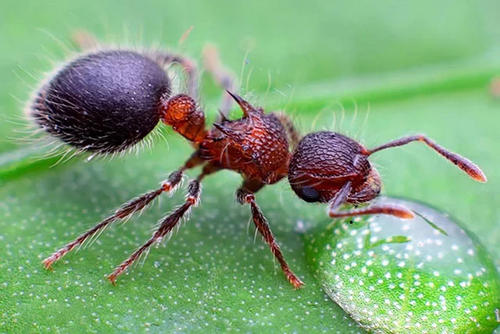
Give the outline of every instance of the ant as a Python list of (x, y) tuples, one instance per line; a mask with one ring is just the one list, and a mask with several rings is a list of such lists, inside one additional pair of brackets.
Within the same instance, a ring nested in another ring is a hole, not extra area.
[[(111, 215), (55, 252), (43, 261), (46, 270), (69, 252), (116, 221), (122, 220), (143, 209), (162, 193), (174, 193), (186, 170), (201, 166), (201, 173), (188, 184), (185, 202), (162, 219), (152, 237), (115, 268), (108, 278), (114, 285), (117, 278), (153, 245), (162, 241), (190, 209), (200, 203), (201, 181), (207, 176), (224, 169), (232, 170), (242, 175), (243, 183), (236, 193), (237, 200), (241, 205), (249, 204), (254, 224), (278, 261), (288, 281), (297, 289), (304, 284), (290, 269), (263, 213), (256, 201), (256, 193), (265, 186), (274, 184), (286, 177), (295, 193), (304, 201), (328, 203), (330, 217), (335, 218), (374, 214), (384, 214), (406, 219), (414, 217), (413, 213), (404, 207), (388, 205), (376, 205), (348, 210), (339, 210), (343, 203), (356, 205), (369, 202), (380, 193), (381, 181), (377, 171), (367, 160), (372, 154), (385, 149), (419, 141), (433, 149), (479, 182), (486, 182), (486, 177), (478, 166), (460, 155), (450, 152), (424, 135), (403, 137), (372, 149), (367, 149), (358, 142), (339, 133), (324, 131), (311, 133), (301, 138), (286, 114), (273, 112), (267, 113), (232, 92), (233, 80), (213, 56), (207, 68), (213, 77), (227, 92), (223, 100), (218, 120), (208, 129), (206, 125), (204, 113), (198, 103), (198, 82), (196, 64), (186, 57), (162, 51), (142, 52), (112, 48), (83, 54), (65, 65), (39, 89), (29, 108), (30, 115), (37, 125), (56, 138), (80, 151), (101, 154), (121, 152), (137, 143), (153, 130), (160, 120), (193, 144), (194, 152), (180, 168), (172, 172), (160, 187), (126, 202)], [(171, 64), (180, 64), (186, 73), (187, 93), (172, 95), (170, 80), (165, 67)], [(234, 100), (243, 111), (243, 117), (231, 121), (226, 117), (231, 106), (230, 99)]]

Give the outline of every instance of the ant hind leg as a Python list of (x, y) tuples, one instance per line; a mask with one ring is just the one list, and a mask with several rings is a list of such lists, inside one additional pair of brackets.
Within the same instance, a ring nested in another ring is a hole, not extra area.
[[(204, 46), (202, 53), (204, 67), (211, 75), (214, 82), (225, 90), (231, 92), (237, 91), (238, 87), (237, 81), (233, 73), (223, 66), (216, 47), (210, 43)], [(220, 104), (219, 115), (217, 121), (222, 121), (228, 118), (229, 113), (234, 99), (229, 95), (224, 93)]]
[(127, 270), (132, 264), (140, 258), (142, 254), (146, 253), (154, 243), (160, 243), (166, 235), (170, 233), (172, 230), (191, 208), (199, 203), (201, 192), (201, 181), (205, 176), (213, 173), (219, 170), (219, 168), (208, 163), (203, 169), (202, 173), (195, 179), (190, 182), (186, 198), (184, 203), (160, 221), (159, 228), (153, 233), (152, 237), (148, 240), (117, 267), (115, 269), (108, 277), (112, 284), (115, 284), (117, 277)]
[(190, 208), (198, 203), (200, 195), (201, 186), (199, 180), (195, 179), (189, 184), (188, 193), (184, 204), (177, 208), (170, 214), (161, 220), (159, 228), (155, 232), (152, 237), (117, 267), (115, 269), (108, 277), (111, 283), (115, 284), (117, 277), (121, 274), (141, 256), (145, 252), (149, 250), (154, 243), (159, 243), (176, 225), (184, 215), (188, 212)]
[(48, 257), (42, 261), (46, 269), (51, 269), (52, 264), (60, 259), (75, 248), (81, 245), (92, 237), (103, 231), (107, 227), (116, 221), (125, 219), (148, 206), (154, 199), (164, 192), (174, 192), (182, 179), (183, 173), (185, 170), (199, 165), (202, 161), (195, 152), (186, 162), (183, 167), (171, 173), (167, 179), (163, 182), (159, 188), (146, 193), (125, 203), (117, 209), (114, 213), (103, 220), (90, 229), (79, 236), (74, 240), (68, 243)]

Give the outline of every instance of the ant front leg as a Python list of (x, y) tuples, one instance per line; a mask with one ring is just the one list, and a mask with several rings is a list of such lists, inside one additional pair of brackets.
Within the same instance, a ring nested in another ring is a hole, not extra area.
[[(267, 221), (261, 210), (255, 200), (254, 192), (246, 188), (244, 184), (237, 192), (237, 199), (240, 204), (248, 203), (250, 205), (252, 214), (253, 221), (257, 229), (263, 237), (265, 241), (269, 246), (271, 251), (280, 264), (281, 268), (288, 280), (295, 288), (299, 288), (304, 284), (292, 271), (289, 267), (281, 252), (280, 247), (274, 237)], [(261, 185), (256, 188), (260, 188), (264, 185)]]
[(166, 180), (162, 182), (161, 187), (157, 189), (144, 194), (125, 203), (112, 214), (97, 224), (92, 228), (79, 236), (74, 240), (61, 248), (45, 259), (43, 263), (46, 269), (51, 269), (52, 264), (60, 259), (76, 247), (81, 245), (86, 241), (98, 234), (111, 224), (118, 220), (123, 220), (146, 207), (157, 197), (164, 192), (170, 193), (174, 192), (182, 179), (183, 173), (185, 170), (199, 165), (202, 161), (195, 153), (179, 170), (172, 172)]
[(160, 227), (155, 232), (151, 238), (139, 248), (128, 258), (117, 267), (115, 269), (108, 277), (108, 278), (114, 285), (117, 277), (121, 274), (155, 243), (159, 243), (176, 225), (180, 220), (188, 211), (190, 208), (198, 203), (201, 190), (200, 180), (196, 179), (189, 184), (188, 194), (185, 203), (176, 209), (160, 222)]
[(349, 180), (335, 195), (329, 202), (329, 208), (328, 212), (330, 217), (335, 218), (346, 217), (350, 217), (363, 215), (378, 214), (383, 214), (392, 215), (404, 219), (409, 219), (414, 218), (414, 214), (412, 212), (405, 208), (397, 206), (383, 205), (385, 206), (369, 206), (365, 208), (342, 211), (338, 210), (341, 205), (346, 202), (350, 193), (352, 189), (352, 185)]
[(486, 182), (487, 180), (486, 176), (478, 166), (468, 159), (446, 149), (425, 135), (419, 134), (420, 135), (409, 136), (394, 140), (370, 150), (365, 150), (364, 155), (370, 155), (378, 151), (389, 148), (405, 145), (411, 142), (417, 141), (422, 142), (433, 149), (468, 174), (470, 177), (479, 182)]

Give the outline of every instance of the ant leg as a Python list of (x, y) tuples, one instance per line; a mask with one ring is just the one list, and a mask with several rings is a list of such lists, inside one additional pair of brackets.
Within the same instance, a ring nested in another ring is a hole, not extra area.
[(189, 184), (188, 193), (185, 203), (176, 209), (160, 222), (160, 227), (155, 232), (151, 238), (139, 248), (128, 258), (119, 265), (107, 278), (115, 285), (116, 278), (121, 274), (146, 251), (155, 243), (159, 243), (175, 226), (183, 216), (187, 213), (190, 208), (198, 203), (200, 194), (201, 187), (199, 180), (195, 179)]
[(71, 36), (71, 39), (73, 42), (80, 50), (85, 51), (95, 49), (99, 46), (99, 42), (97, 38), (92, 34), (86, 30), (80, 29), (74, 31)]
[(405, 145), (414, 141), (419, 141), (424, 143), (433, 149), (468, 174), (470, 177), (479, 182), (486, 182), (487, 180), (486, 176), (478, 166), (466, 158), (448, 150), (441, 146), (425, 135), (419, 134), (420, 135), (409, 136), (394, 140), (370, 150), (365, 150), (364, 155), (370, 155), (378, 151), (388, 148)]
[(392, 215), (404, 219), (409, 219), (414, 218), (414, 214), (412, 212), (405, 208), (397, 206), (386, 205), (382, 206), (369, 206), (365, 208), (342, 211), (337, 210), (341, 205), (347, 201), (350, 192), (352, 188), (351, 182), (349, 181), (341, 188), (329, 202), (329, 216), (333, 218), (348, 217), (373, 214), (383, 214)]
[(201, 183), (200, 183), (204, 176), (216, 172), (218, 168), (210, 164), (205, 166), (201, 174), (196, 179), (191, 181), (188, 187), (188, 190), (185, 202), (171, 213), (160, 221), (160, 225), (151, 238), (147, 241), (118, 266), (115, 269), (108, 277), (112, 284), (115, 284), (117, 277), (121, 274), (140, 257), (143, 253), (148, 251), (153, 244), (160, 243), (163, 239), (177, 224), (180, 220), (191, 208), (199, 203), (201, 191)]
[(255, 198), (254, 193), (246, 189), (245, 184), (237, 191), (237, 198), (241, 205), (247, 203), (250, 205), (253, 219), (255, 226), (263, 237), (265, 241), (269, 246), (271, 251), (280, 264), (283, 272), (288, 280), (295, 288), (299, 288), (304, 284), (292, 271), (289, 267), (281, 252), (280, 247), (274, 237), (267, 221), (261, 210), (257, 204)]
[(287, 133), (290, 145), (290, 146), (293, 150), (298, 144), (301, 138), (301, 136), (299, 132), (295, 127), (292, 120), (289, 115), (284, 112), (280, 111), (281, 112), (275, 112), (273, 113), (279, 120), (285, 129)]
[[(202, 53), (204, 68), (211, 74), (213, 81), (227, 91), (233, 92), (237, 91), (238, 87), (234, 74), (222, 65), (217, 49), (213, 44), (208, 44), (204, 46)], [(232, 97), (227, 94), (223, 94), (220, 106), (217, 122), (223, 121), (228, 117), (233, 101)]]
[(122, 220), (145, 208), (149, 204), (163, 192), (174, 192), (182, 179), (183, 173), (186, 169), (192, 168), (201, 163), (201, 159), (194, 154), (179, 170), (172, 172), (166, 180), (162, 182), (161, 187), (157, 189), (144, 194), (125, 203), (117, 209), (114, 213), (103, 220), (90, 229), (79, 236), (74, 240), (64, 246), (45, 259), (43, 263), (46, 269), (51, 269), (52, 264), (60, 259), (76, 247), (81, 245), (87, 240), (105, 229), (109, 225), (118, 220)]
[(174, 188), (181, 179), (182, 174), (178, 171), (174, 171), (170, 176), (162, 185), (159, 189), (154, 190), (144, 194), (125, 203), (110, 216), (109, 216), (90, 229), (79, 236), (73, 241), (67, 244), (55, 252), (44, 260), (43, 263), (46, 269), (50, 269), (52, 264), (57, 261), (76, 247), (84, 243), (88, 239), (99, 232), (104, 230), (109, 225), (117, 220), (122, 220), (143, 209), (144, 208), (164, 191), (169, 191), (168, 189)]
[(151, 58), (157, 62), (162, 66), (166, 66), (172, 64), (179, 64), (183, 69), (186, 75), (187, 83), (187, 94), (195, 100), (199, 100), (199, 76), (196, 64), (194, 61), (186, 57), (177, 54), (164, 51), (155, 51), (149, 54)]

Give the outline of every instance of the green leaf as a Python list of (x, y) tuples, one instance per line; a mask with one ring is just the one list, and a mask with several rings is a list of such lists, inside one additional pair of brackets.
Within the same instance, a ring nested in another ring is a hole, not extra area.
[[(189, 156), (191, 149), (181, 138), (170, 136), (167, 144), (158, 141), (152, 152), (144, 151), (138, 156), (61, 165), (44, 171), (34, 170), (7, 181), (0, 190), (0, 238), (0, 253), (5, 254), (0, 266), (0, 282), (3, 297), (0, 301), (2, 327), (7, 331), (66, 329), (111, 330), (138, 330), (147, 328), (220, 330), (226, 328), (241, 328), (272, 331), (281, 329), (338, 331), (360, 330), (338, 306), (327, 300), (305, 264), (302, 239), (295, 229), (298, 221), (314, 225), (326, 220), (323, 207), (299, 201), (285, 183), (265, 188), (257, 197), (291, 266), (307, 284), (303, 290), (295, 291), (287, 283), (266, 247), (258, 238), (253, 243), (253, 227), (247, 228), (249, 210), (234, 203), (234, 191), (240, 183), (240, 177), (234, 173), (224, 172), (208, 178), (204, 186), (201, 205), (192, 212), (191, 220), (182, 227), (163, 248), (153, 249), (144, 264), (125, 275), (114, 288), (104, 279), (107, 274), (149, 236), (154, 223), (182, 200), (182, 191), (172, 198), (164, 198), (141, 216), (107, 230), (93, 245), (67, 257), (50, 272), (44, 271), (40, 262), (45, 256), (95, 223), (127, 199), (154, 187)], [(404, 150), (388, 151), (376, 161), (381, 166), (386, 188), (391, 192), (435, 202), (460, 216), (498, 256), (498, 230), (490, 224), (498, 176), (496, 156), (484, 154), (483, 150), (496, 145), (488, 126), (497, 114), (491, 113), (496, 107), (480, 90), (418, 98), (375, 105), (364, 131), (378, 135), (368, 144), (374, 144), (406, 131), (398, 127), (424, 129), (445, 145), (481, 162), (491, 182), (485, 185), (475, 183), (426, 148), (413, 145)], [(475, 126), (468, 125), (469, 133), (484, 145), (478, 152), (474, 142), (457, 142), (461, 122), (450, 123), (446, 132), (439, 131), (451, 114), (466, 120), (468, 105), (475, 108)], [(313, 124), (314, 108), (297, 118), (297, 124)], [(331, 124), (332, 114), (322, 111), (317, 124)], [(347, 114), (343, 124), (351, 124), (353, 114)], [(436, 122), (427, 123), (433, 116)], [(438, 232), (425, 223), (426, 228)], [(388, 127), (387, 122), (398, 126)]]
[[(219, 47), (222, 59), (241, 79), (241, 93), (267, 110), (284, 109), (293, 116), (302, 133), (321, 129), (340, 130), (371, 146), (410, 132), (426, 132), (440, 143), (480, 163), (490, 180), (487, 185), (476, 185), (430, 151), (415, 144), (403, 149), (384, 152), (371, 159), (380, 169), (388, 193), (424, 200), (459, 217), (488, 247), (496, 259), (500, 259), (500, 230), (497, 226), (500, 180), (498, 148), (499, 101), (488, 95), (489, 80), (500, 72), (498, 60), (500, 21), (497, 17), (498, 1), (446, 3), (427, 0), (418, 2), (288, 1), (283, 0), (270, 2), (194, 1), (186, 8), (185, 3), (154, 0), (142, 2), (65, 1), (29, 2), (8, 0), (0, 2), (0, 148), (0, 307), (0, 332), (92, 331), (96, 332), (179, 331), (221, 331), (229, 329), (251, 332), (362, 332), (349, 316), (328, 299), (306, 267), (302, 237), (296, 230), (298, 222), (315, 225), (325, 220), (324, 207), (301, 202), (284, 183), (265, 189), (256, 196), (292, 268), (308, 285), (298, 292), (291, 289), (259, 237), (253, 243), (253, 228), (246, 229), (250, 210), (234, 203), (234, 194), (241, 177), (227, 171), (206, 179), (201, 205), (163, 248), (153, 249), (145, 262), (118, 281), (118, 287), (111, 287), (104, 276), (149, 236), (155, 222), (182, 200), (182, 190), (172, 198), (164, 198), (141, 216), (108, 229), (93, 245), (69, 256), (47, 273), (39, 262), (58, 247), (97, 222), (123, 202), (154, 187), (189, 156), (192, 148), (174, 136), (168, 136), (168, 144), (159, 140), (153, 150), (124, 158), (86, 163), (81, 159), (51, 167), (56, 160), (38, 158), (44, 154), (35, 146), (25, 147), (25, 138), (22, 108), (32, 89), (55, 62), (65, 59), (73, 48), (68, 38), (76, 28), (88, 29), (106, 43), (147, 46), (154, 44), (184, 52), (199, 60), (202, 47), (208, 40)], [(210, 119), (215, 116), (221, 91), (204, 77), (202, 103)], [(177, 40), (191, 25), (195, 28), (180, 47)]]
[[(378, 200), (378, 204), (392, 204), (407, 207), (419, 215), (413, 220), (402, 220), (386, 215), (358, 218), (354, 225), (341, 220), (317, 228), (306, 237), (306, 256), (327, 294), (365, 328), (374, 332), (407, 333), (436, 332), (466, 332), (470, 330), (481, 332), (490, 332), (497, 327), (500, 296), (500, 276), (485, 248), (473, 236), (447, 215), (425, 205), (409, 201), (383, 198)], [(439, 231), (427, 224), (422, 217), (433, 221), (433, 225), (439, 226)], [(447, 234), (443, 235), (441, 230), (446, 230)]]

